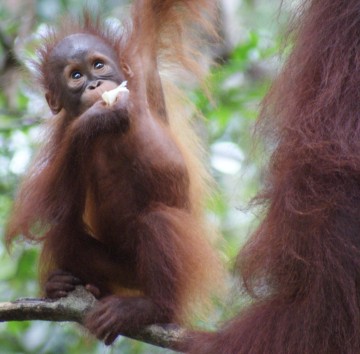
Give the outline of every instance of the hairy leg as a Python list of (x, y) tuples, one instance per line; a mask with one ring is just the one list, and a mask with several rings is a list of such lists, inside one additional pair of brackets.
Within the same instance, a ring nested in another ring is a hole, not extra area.
[(186, 241), (181, 235), (174, 219), (179, 221), (185, 212), (159, 205), (151, 211), (143, 214), (134, 221), (129, 231), (137, 240), (137, 274), (144, 296), (128, 297), (109, 296), (103, 299), (87, 317), (85, 325), (95, 336), (104, 341), (108, 345), (112, 343), (120, 333), (135, 331), (144, 326), (153, 323), (164, 323), (176, 321), (180, 312), (182, 291), (187, 270), (186, 263), (186, 255), (181, 245)]
[[(41, 259), (43, 286), (47, 297), (54, 298), (64, 297), (78, 285), (84, 285), (95, 297), (102, 297), (110, 294), (109, 284), (115, 282), (120, 279), (124, 278), (124, 273), (130, 273), (121, 262), (121, 258), (101, 242), (95, 239), (86, 233), (80, 228), (75, 228), (69, 229), (57, 227), (50, 230), (44, 243)], [(68, 237), (61, 237), (66, 234)]]

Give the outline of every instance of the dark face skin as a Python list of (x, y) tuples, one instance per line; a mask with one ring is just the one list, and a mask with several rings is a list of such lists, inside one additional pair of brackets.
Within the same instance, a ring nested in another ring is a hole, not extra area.
[(100, 99), (103, 92), (111, 90), (118, 86), (124, 80), (124, 76), (118, 65), (118, 58), (114, 50), (101, 39), (93, 35), (79, 33), (66, 37), (56, 45), (51, 54), (49, 62), (54, 80), (59, 85), (60, 97), (58, 98), (50, 92), (46, 93), (46, 98), (50, 107), (55, 114), (64, 108), (71, 116), (75, 117), (84, 112)]

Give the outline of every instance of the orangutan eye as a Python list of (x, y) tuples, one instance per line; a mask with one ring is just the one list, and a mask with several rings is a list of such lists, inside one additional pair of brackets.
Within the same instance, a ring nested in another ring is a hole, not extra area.
[(73, 71), (71, 74), (71, 78), (75, 80), (77, 80), (81, 78), (83, 76), (80, 71)]
[(94, 62), (94, 65), (93, 65), (95, 69), (100, 69), (104, 67), (104, 63), (101, 61), (98, 60)]

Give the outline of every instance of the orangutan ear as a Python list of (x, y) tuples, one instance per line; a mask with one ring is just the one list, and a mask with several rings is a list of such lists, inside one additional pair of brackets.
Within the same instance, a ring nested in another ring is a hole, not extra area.
[(134, 76), (133, 72), (128, 64), (124, 62), (122, 62), (121, 65), (121, 69), (125, 75), (127, 77), (125, 78), (130, 78)]
[(57, 99), (48, 91), (45, 93), (45, 97), (47, 101), (48, 105), (50, 108), (53, 114), (55, 114), (59, 113), (62, 107), (61, 106)]

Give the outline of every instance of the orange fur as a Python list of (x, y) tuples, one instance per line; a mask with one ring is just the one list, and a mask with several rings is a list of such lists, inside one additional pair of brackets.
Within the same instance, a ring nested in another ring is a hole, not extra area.
[(358, 0), (305, 0), (294, 33), (294, 46), (284, 67), (264, 101), (258, 125), (262, 140), (268, 142), (272, 153), (264, 187), (257, 199), (264, 208), (264, 217), (259, 226), (238, 256), (237, 266), (246, 290), (254, 298), (252, 303), (215, 333), (197, 333), (189, 353), (198, 354), (340, 354), (360, 353), (360, 134), (360, 69), (360, 4)]
[[(85, 33), (99, 38), (116, 52), (119, 67), (128, 75), (131, 105), (129, 109), (130, 125), (128, 132), (101, 136), (89, 144), (94, 134), (89, 125), (77, 130), (82, 121), (62, 110), (53, 117), (49, 129), (49, 137), (21, 186), (7, 230), (6, 239), (8, 246), (19, 233), (26, 239), (43, 241), (43, 247), (40, 261), (43, 283), (53, 268), (65, 268), (87, 282), (96, 284), (106, 293), (128, 296), (129, 292), (134, 295), (145, 294), (171, 313), (167, 320), (186, 321), (193, 313), (195, 305), (207, 304), (210, 294), (218, 291), (222, 282), (222, 266), (211, 245), (214, 234), (204, 217), (204, 202), (207, 196), (209, 178), (202, 162), (203, 151), (189, 121), (189, 106), (182, 108), (183, 100), (178, 98), (177, 91), (168, 89), (172, 85), (162, 84), (158, 71), (159, 66), (176, 72), (181, 68), (201, 79), (203, 74), (199, 59), (201, 54), (196, 50), (193, 21), (208, 34), (216, 2), (168, 0), (163, 1), (139, 0), (133, 3), (132, 20), (119, 29), (105, 27), (98, 18), (93, 19), (86, 12), (83, 22), (66, 21), (60, 29), (49, 34), (39, 52), (39, 79), (45, 91), (54, 95), (54, 99), (59, 99), (58, 78), (54, 76), (50, 57), (56, 45), (73, 33)], [(147, 181), (143, 194), (144, 201), (137, 202), (139, 191), (130, 189), (134, 179), (142, 189)], [(123, 151), (141, 166), (135, 169), (123, 159)], [(149, 146), (143, 146), (149, 131), (155, 126), (156, 132)], [(87, 270), (86, 260), (94, 264), (94, 274)], [(108, 254), (116, 251), (123, 255), (118, 259)], [(146, 168), (147, 161), (151, 161), (153, 168), (150, 173)], [(114, 217), (114, 211), (118, 212), (119, 218)], [(100, 245), (101, 250), (94, 251)]]

